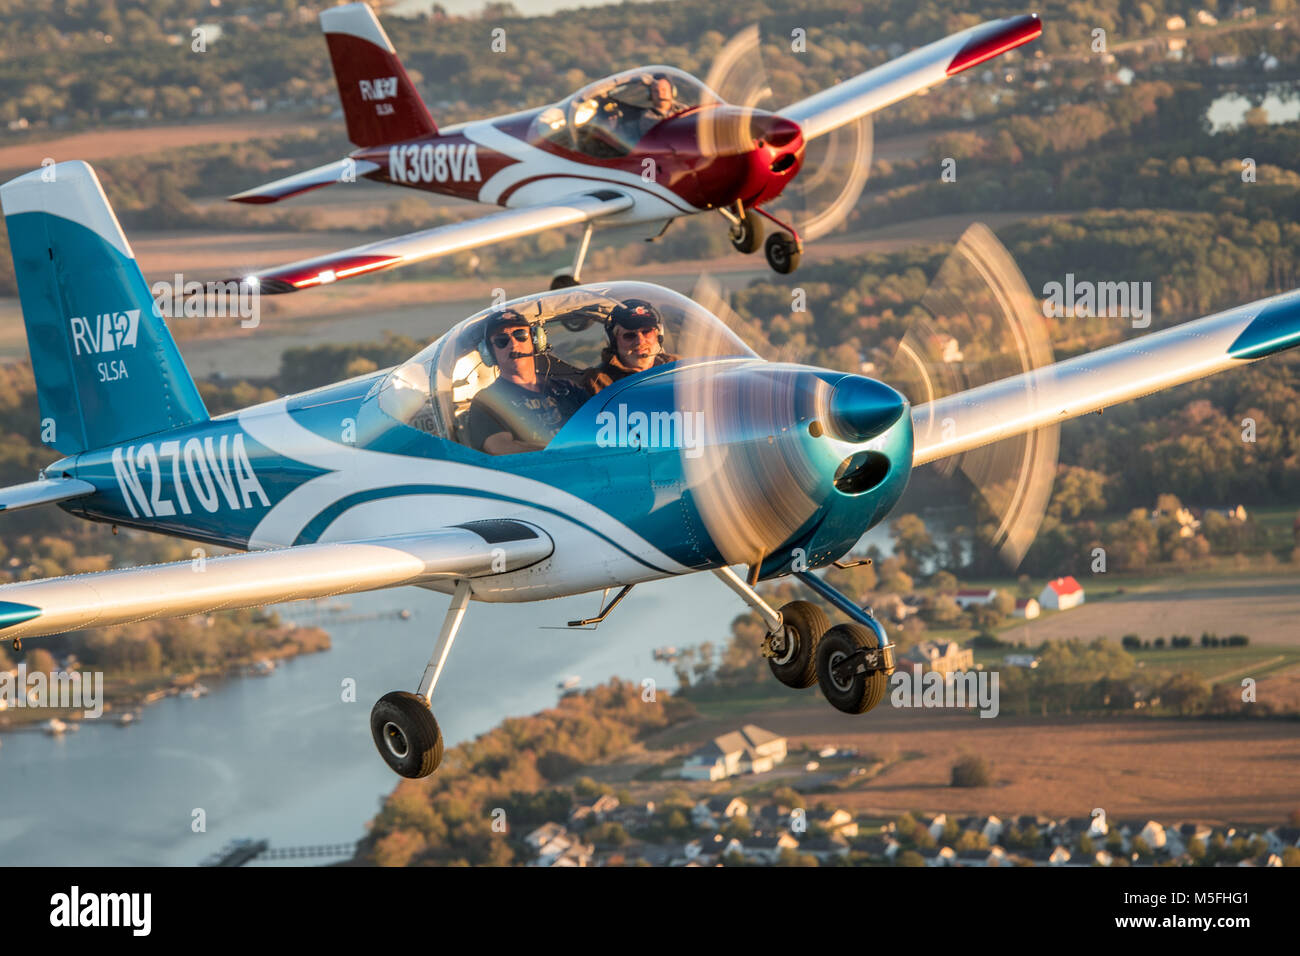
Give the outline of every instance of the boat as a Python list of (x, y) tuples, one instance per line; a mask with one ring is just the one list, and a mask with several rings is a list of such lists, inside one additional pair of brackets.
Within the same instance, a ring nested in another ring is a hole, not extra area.
[(251, 668), (251, 673), (256, 676), (270, 676), (274, 671), (276, 666), (274, 661), (264, 658), (253, 661)]
[(68, 724), (58, 718), (52, 718), (41, 725), (43, 730), (49, 735), (54, 736), (60, 736), (68, 730)]
[(137, 718), (137, 715), (131, 711), (125, 711), (117, 715), (116, 721), (119, 726), (127, 726), (134, 722)]
[(179, 696), (190, 699), (195, 699), (209, 694), (209, 689), (201, 683), (197, 682), (181, 691)]

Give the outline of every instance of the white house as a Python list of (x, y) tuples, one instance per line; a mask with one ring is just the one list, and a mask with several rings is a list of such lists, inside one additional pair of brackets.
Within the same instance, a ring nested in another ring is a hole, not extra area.
[(954, 602), (964, 610), (977, 606), (986, 606), (991, 604), (996, 597), (998, 592), (996, 588), (965, 588), (957, 591), (953, 598)]
[(799, 842), (787, 832), (782, 832), (776, 835), (762, 836), (754, 836), (744, 841), (742, 853), (749, 860), (760, 863), (775, 864), (779, 859), (782, 851), (786, 849), (797, 850), (799, 846)]
[(721, 817), (727, 820), (740, 816), (747, 816), (749, 807), (747, 803), (738, 797), (728, 797), (724, 796), (700, 801), (692, 808), (692, 821), (698, 827), (706, 827), (714, 830), (718, 825), (717, 817)]
[(1084, 591), (1082, 587), (1074, 577), (1068, 576), (1055, 579), (1047, 583), (1039, 596), (1038, 601), (1042, 607), (1054, 610), (1065, 610), (1075, 607), (1084, 603)]
[(1152, 820), (1147, 822), (1138, 835), (1153, 851), (1164, 848), (1167, 842), (1165, 828), (1157, 821)]
[(826, 831), (848, 838), (857, 836), (859, 832), (858, 825), (850, 813), (842, 809), (836, 809), (828, 815), (818, 818), (816, 822), (820, 824)]
[(766, 773), (788, 756), (786, 739), (749, 723), (737, 731), (721, 735), (688, 757), (679, 774), (684, 779), (713, 781), (744, 773)]

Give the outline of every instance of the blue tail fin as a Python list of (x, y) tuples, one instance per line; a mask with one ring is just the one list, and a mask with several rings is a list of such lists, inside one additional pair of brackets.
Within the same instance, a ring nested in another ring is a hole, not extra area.
[(207, 412), (92, 167), (75, 160), (45, 167), (0, 186), (0, 203), (4, 211), (42, 415), (42, 441), (69, 455), (207, 420)]

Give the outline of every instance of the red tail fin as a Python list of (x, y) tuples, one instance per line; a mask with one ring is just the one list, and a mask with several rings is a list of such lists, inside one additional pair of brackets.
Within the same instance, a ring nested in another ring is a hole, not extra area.
[(325, 33), (351, 142), (359, 147), (390, 144), (437, 132), (437, 127), (396, 55), (394, 48), (371, 8), (366, 3), (354, 3), (324, 10), (319, 17)]

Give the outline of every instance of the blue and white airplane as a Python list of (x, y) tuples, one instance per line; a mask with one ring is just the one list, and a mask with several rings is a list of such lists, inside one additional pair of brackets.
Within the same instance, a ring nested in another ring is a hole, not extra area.
[[(416, 692), (390, 692), (372, 710), (371, 731), (388, 766), (410, 778), (434, 772), (444, 747), (429, 703), (469, 601), (534, 601), (618, 587), (620, 596), (639, 582), (708, 570), (741, 596), (769, 628), (762, 649), (777, 679), (795, 688), (817, 684), (835, 708), (860, 714), (880, 703), (894, 664), (893, 648), (875, 617), (812, 572), (837, 561), (896, 505), (914, 467), (1271, 355), (1300, 343), (1300, 293), (1270, 298), (916, 406), (881, 381), (825, 369), (764, 361), (708, 310), (673, 291), (635, 281), (579, 286), (520, 298), (469, 317), (401, 366), (210, 418), (92, 168), (68, 161), (0, 186), (38, 393), (44, 440), (63, 455), (31, 482), (0, 491), (6, 510), (53, 502), (81, 518), (181, 537), (244, 552), (205, 560), (19, 582), (0, 587), (0, 627), (12, 640), (129, 622), (408, 585), (450, 593), (450, 607)], [(754, 589), (757, 581), (792, 573), (850, 619), (835, 626), (809, 601), (772, 609)]]

